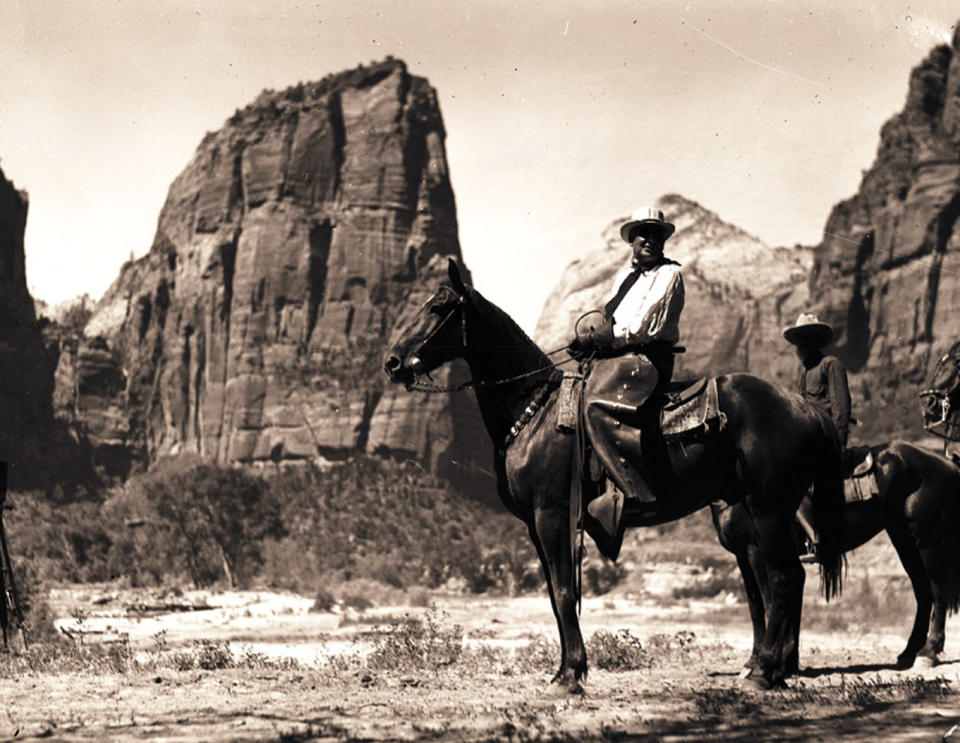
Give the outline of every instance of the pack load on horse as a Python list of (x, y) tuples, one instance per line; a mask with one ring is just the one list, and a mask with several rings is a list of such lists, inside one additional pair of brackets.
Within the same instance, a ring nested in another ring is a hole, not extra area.
[[(746, 504), (745, 515), (757, 537), (756, 553), (770, 585), (771, 606), (748, 681), (764, 689), (780, 685), (795, 668), (805, 574), (790, 537), (797, 505), (811, 486), (814, 509), (823, 527), (820, 534), (821, 582), (827, 598), (839, 593), (841, 580), (842, 464), (829, 419), (813, 406), (763, 380), (746, 374), (734, 374), (701, 383), (698, 390), (714, 396), (724, 425), (705, 426), (696, 422), (693, 436), (659, 436), (653, 461), (643, 461), (639, 446), (642, 422), (634, 396), (612, 399), (633, 410), (613, 409), (611, 425), (625, 445), (620, 456), (638, 475), (642, 471), (647, 492), (637, 498), (627, 481), (619, 528), (654, 525), (681, 518), (715, 501)], [(570, 399), (561, 404), (560, 390), (575, 387), (508, 315), (464, 283), (456, 262), (449, 261), (449, 283), (429, 298), (410, 322), (401, 329), (383, 365), (390, 381), (414, 390), (440, 391), (435, 385), (420, 385), (419, 379), (456, 358), (464, 358), (472, 375), (470, 381), (449, 389), (473, 387), (487, 432), (494, 443), (498, 494), (506, 508), (525, 522), (544, 571), (560, 636), (561, 658), (555, 680), (575, 689), (587, 673), (587, 659), (577, 612), (579, 589), (577, 565), (583, 550), (577, 539), (585, 530), (605, 554), (615, 553), (620, 544), (591, 513), (590, 503), (601, 495), (581, 454), (590, 427), (574, 420), (576, 435), (570, 435)], [(623, 359), (594, 358), (591, 374), (616, 375)], [(574, 351), (588, 354), (602, 347), (589, 341)], [(703, 411), (672, 417), (697, 421)], [(662, 399), (679, 391), (667, 385)]]
[(954, 343), (944, 355), (938, 359), (924, 389), (919, 393), (921, 400), (924, 429), (948, 441), (960, 441), (960, 341)]

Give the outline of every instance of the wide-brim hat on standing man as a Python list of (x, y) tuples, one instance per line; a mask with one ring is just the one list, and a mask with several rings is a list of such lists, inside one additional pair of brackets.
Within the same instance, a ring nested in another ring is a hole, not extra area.
[(665, 221), (664, 216), (662, 211), (653, 207), (642, 207), (635, 210), (628, 221), (623, 224), (620, 229), (621, 238), (626, 242), (630, 243), (630, 234), (633, 229), (640, 226), (652, 227), (660, 230), (662, 239), (664, 241), (674, 233), (675, 229), (674, 225)]
[(833, 340), (833, 330), (830, 325), (819, 320), (816, 315), (809, 313), (801, 313), (795, 324), (784, 329), (783, 336), (789, 342), (796, 345), (799, 339), (806, 335), (814, 338), (820, 346), (824, 346)]

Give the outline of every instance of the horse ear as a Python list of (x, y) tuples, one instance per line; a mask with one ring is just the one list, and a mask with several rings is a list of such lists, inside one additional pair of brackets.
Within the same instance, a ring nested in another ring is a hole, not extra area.
[(451, 281), (453, 288), (462, 296), (467, 294), (467, 288), (462, 279), (458, 263), (451, 257), (448, 261), (448, 275)]

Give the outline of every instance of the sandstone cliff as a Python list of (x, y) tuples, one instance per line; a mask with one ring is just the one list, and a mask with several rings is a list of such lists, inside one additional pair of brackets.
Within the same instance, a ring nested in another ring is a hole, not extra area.
[(816, 247), (810, 289), (817, 309), (838, 330), (837, 352), (859, 379), (856, 403), (867, 434), (915, 435), (919, 429), (917, 394), (934, 359), (960, 336), (960, 231), (957, 224), (960, 204), (960, 29), (949, 46), (938, 46), (911, 74), (904, 109), (883, 125), (875, 162), (863, 176), (857, 195), (836, 205), (826, 222), (823, 241)]
[[(911, 74), (904, 109), (882, 126), (876, 160), (864, 175), (857, 194), (835, 206), (825, 224), (823, 241), (813, 248), (771, 249), (682, 197), (664, 196), (658, 204), (679, 229), (667, 244), (667, 254), (683, 263), (687, 294), (680, 335), (689, 352), (678, 358), (678, 374), (717, 374), (729, 371), (748, 371), (793, 388), (796, 363), (780, 332), (803, 310), (811, 309), (836, 328), (836, 344), (831, 348), (848, 366), (855, 414), (861, 424), (850, 432), (853, 441), (874, 442), (893, 437), (923, 437), (917, 394), (935, 359), (960, 336), (960, 228), (960, 30), (950, 45), (937, 47)], [(567, 341), (578, 313), (602, 305), (616, 271), (629, 259), (629, 250), (618, 238), (619, 219), (605, 231), (601, 246), (570, 266), (544, 309), (536, 334), (538, 341), (552, 348)]]
[[(678, 229), (666, 244), (666, 255), (681, 263), (687, 297), (681, 323), (681, 344), (688, 350), (677, 358), (676, 377), (762, 369), (766, 376), (785, 379), (792, 373), (794, 358), (781, 340), (770, 343), (784, 326), (793, 322), (809, 296), (805, 280), (812, 263), (808, 249), (771, 248), (758, 239), (725, 222), (705, 208), (678, 195), (666, 195), (655, 204)], [(615, 274), (632, 259), (629, 246), (620, 239), (619, 230), (626, 218), (615, 220), (603, 233), (601, 247), (566, 267), (560, 283), (548, 299), (535, 332), (536, 340), (545, 348), (554, 349), (569, 341), (576, 319), (583, 313), (603, 306), (610, 293)]]
[(127, 264), (99, 304), (85, 332), (88, 337), (101, 336), (120, 362), (126, 420), (109, 420), (145, 458), (190, 451), (222, 463), (273, 463), (311, 458), (339, 459), (360, 451), (417, 459), (432, 471), (450, 477), (489, 457), (474, 403), (467, 394), (423, 396), (387, 387), (380, 367), (387, 339), (400, 314), (440, 280), (446, 255), (460, 258), (455, 207), (444, 148), (445, 133), (435, 93), (426, 80), (409, 75), (402, 61), (389, 60), (275, 93), (267, 90), (252, 104), (234, 114), (221, 130), (206, 135), (188, 165), (171, 185), (148, 256)]

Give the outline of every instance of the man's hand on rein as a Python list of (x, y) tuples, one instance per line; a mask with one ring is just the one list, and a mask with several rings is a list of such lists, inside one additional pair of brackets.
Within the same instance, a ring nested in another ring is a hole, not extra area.
[(599, 327), (595, 328), (591, 327), (587, 333), (581, 338), (577, 338), (572, 341), (568, 348), (568, 353), (574, 357), (583, 356), (599, 350), (605, 349), (611, 346), (613, 341), (613, 323), (612, 319), (606, 319)]

